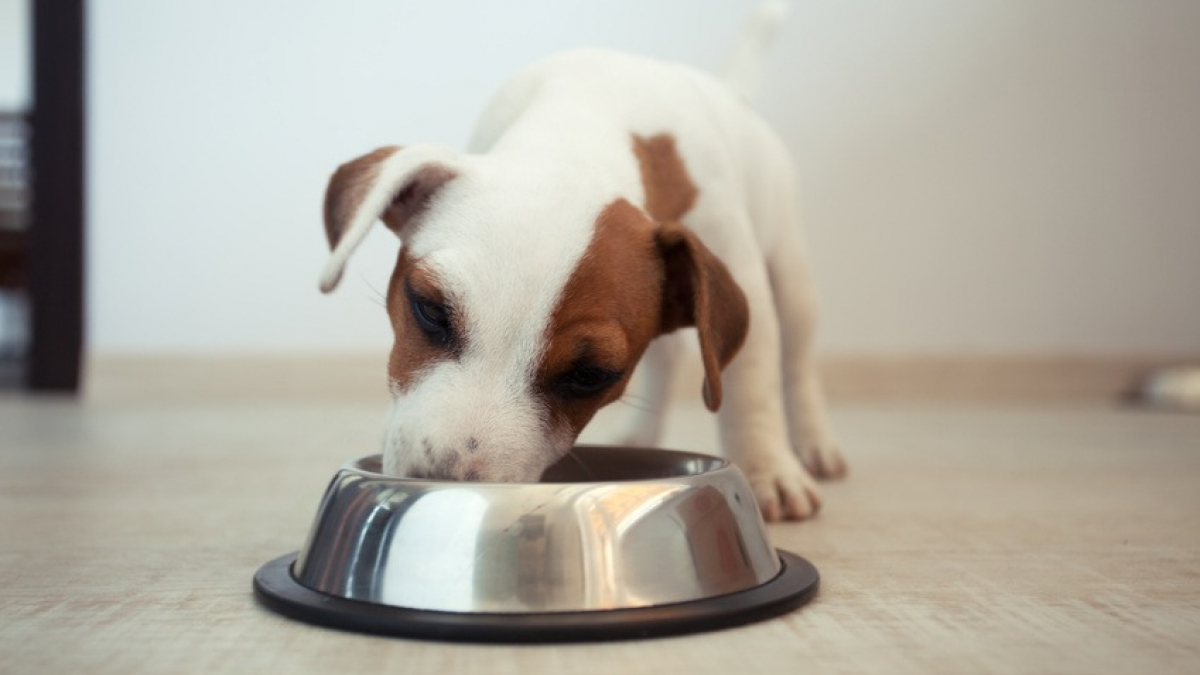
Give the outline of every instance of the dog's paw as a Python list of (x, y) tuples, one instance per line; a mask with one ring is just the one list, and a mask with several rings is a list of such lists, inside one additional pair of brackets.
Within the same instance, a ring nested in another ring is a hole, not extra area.
[(815, 438), (801, 441), (796, 443), (798, 456), (805, 469), (813, 476), (819, 479), (836, 479), (844, 477), (847, 472), (847, 466), (839, 445), (831, 438)]
[(804, 468), (792, 458), (788, 459), (792, 461), (782, 462), (777, 465), (754, 468), (746, 472), (747, 477), (754, 492), (764, 519), (768, 522), (775, 522), (781, 520), (803, 520), (815, 515), (821, 507), (822, 501), (814, 480)]

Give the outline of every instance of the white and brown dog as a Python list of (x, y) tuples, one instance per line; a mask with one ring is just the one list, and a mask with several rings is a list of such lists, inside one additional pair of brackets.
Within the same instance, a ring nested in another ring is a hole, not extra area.
[[(387, 368), (394, 400), (384, 448), (384, 469), (388, 474), (488, 481), (534, 481), (566, 452), (597, 410), (621, 396), (637, 363), (644, 360), (649, 399), (631, 442), (648, 446), (656, 441), (682, 339), (677, 329), (695, 326), (705, 371), (703, 401), (719, 415), (722, 446), (748, 476), (767, 520), (805, 518), (821, 505), (812, 477), (840, 476), (845, 465), (829, 429), (810, 343), (814, 306), (797, 214), (796, 174), (781, 141), (739, 96), (749, 77), (726, 82), (691, 68), (608, 51), (576, 51), (552, 57), (522, 71), (502, 87), (479, 122), (468, 154), (431, 144), (381, 148), (341, 166), (329, 181), (324, 222), (333, 253), (320, 282), (326, 293), (337, 285), (348, 259), (378, 218), (403, 241), (385, 302), (396, 337)], [(743, 37), (735, 64), (751, 73), (780, 13), (773, 5), (760, 10)]]

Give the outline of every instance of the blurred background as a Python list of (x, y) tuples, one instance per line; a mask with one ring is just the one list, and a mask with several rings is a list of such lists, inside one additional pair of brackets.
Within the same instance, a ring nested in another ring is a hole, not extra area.
[[(800, 166), (802, 203), (823, 316), (819, 341), (835, 380), (912, 379), (904, 364), (951, 375), (982, 366), (975, 380), (1070, 366), (1105, 373), (1110, 390), (1145, 368), (1195, 359), (1200, 345), (1200, 3), (1175, 0), (796, 0), (771, 52), (758, 107), (784, 137)], [(717, 69), (755, 0), (441, 1), (210, 0), (205, 2), (96, 0), (83, 3), (84, 142), (82, 362), (148, 357), (244, 358), (387, 353), (391, 336), (380, 302), (398, 244), (380, 227), (352, 262), (344, 286), (328, 298), (317, 291), (317, 276), (327, 252), (319, 215), (325, 181), (337, 164), (381, 145), (430, 141), (461, 147), (492, 90), (522, 64), (578, 45), (611, 47)], [(0, 111), (5, 117), (3, 209), (27, 210), (20, 124), (37, 111), (32, 0), (0, 0)], [(31, 303), (19, 268), (35, 264), (10, 243), (0, 329), (9, 361), (29, 353), (40, 334), (26, 327)], [(34, 215), (4, 217), (8, 233), (40, 227), (36, 178), (29, 199)]]

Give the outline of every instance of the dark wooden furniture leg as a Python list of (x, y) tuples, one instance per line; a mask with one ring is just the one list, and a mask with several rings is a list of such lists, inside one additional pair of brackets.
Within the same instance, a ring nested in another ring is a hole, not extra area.
[(33, 7), (33, 118), (31, 144), (32, 219), (29, 230), (29, 285), (31, 324), (31, 340), (27, 373), (28, 388), (41, 391), (74, 392), (79, 389), (82, 360), (84, 305), (84, 94), (84, 29), (85, 11), (84, 0), (35, 0)]

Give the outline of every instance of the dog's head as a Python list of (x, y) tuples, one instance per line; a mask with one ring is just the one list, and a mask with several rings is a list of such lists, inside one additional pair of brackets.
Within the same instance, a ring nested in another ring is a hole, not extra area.
[(333, 174), (326, 193), (324, 226), (333, 252), (320, 282), (326, 293), (335, 287), (351, 254), (377, 219), (403, 240), (385, 304), (396, 336), (387, 369), (394, 403), (384, 448), (384, 471), (391, 474), (465, 480), (535, 481), (545, 468), (565, 454), (595, 411), (620, 397), (646, 347), (655, 336), (687, 326), (696, 326), (706, 371), (703, 389), (705, 403), (715, 411), (721, 400), (720, 372), (741, 346), (749, 323), (746, 300), (724, 265), (687, 228), (660, 216), (680, 197), (671, 197), (647, 178), (656, 158), (639, 139), (635, 147), (642, 162), (646, 208), (587, 187), (589, 180), (570, 168), (539, 165), (490, 155), (461, 155), (430, 145), (382, 148), (343, 165)]

